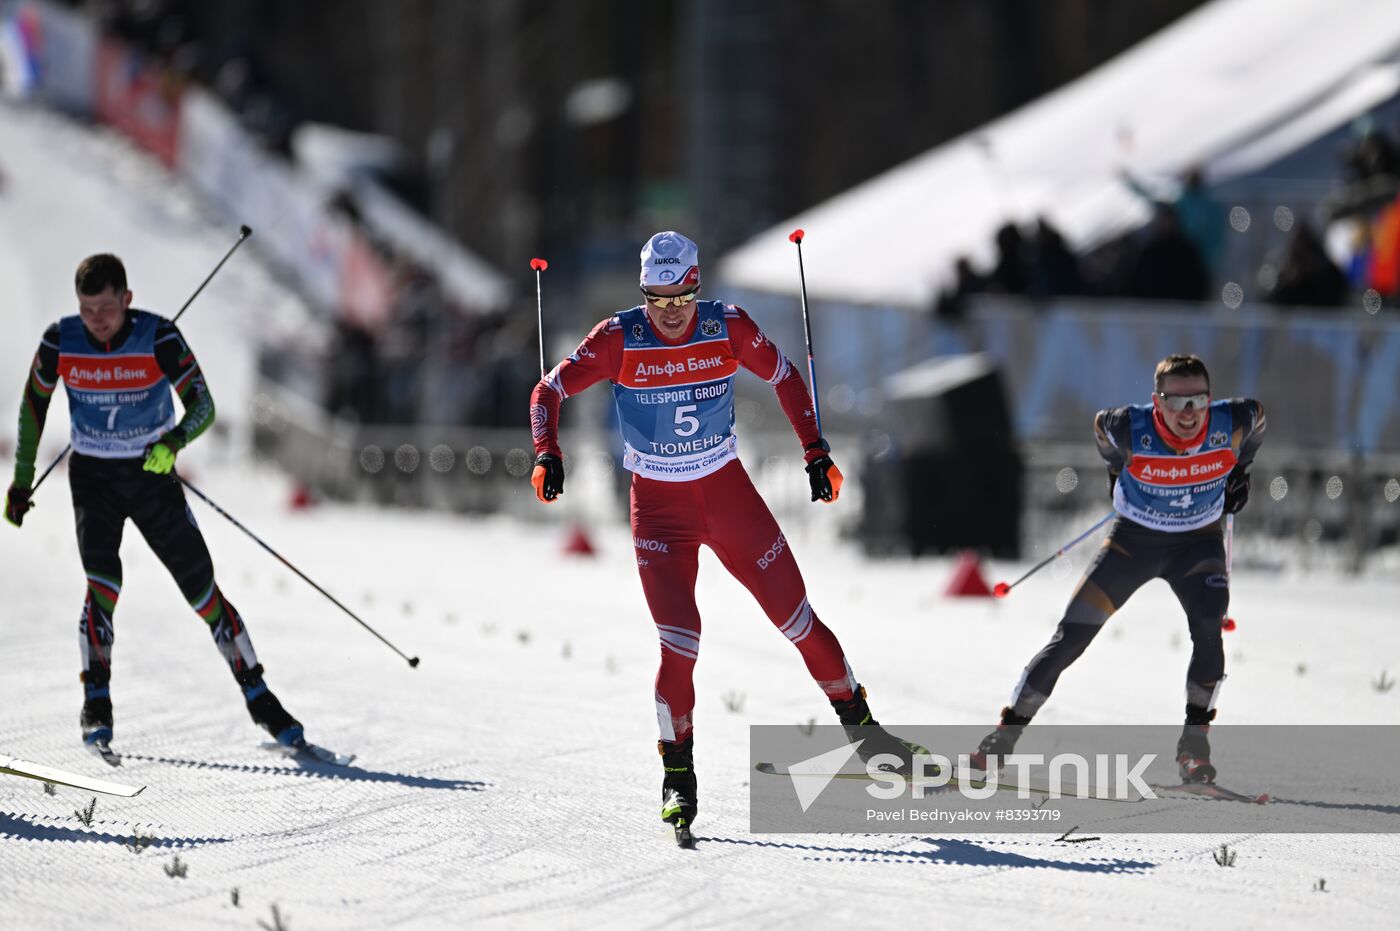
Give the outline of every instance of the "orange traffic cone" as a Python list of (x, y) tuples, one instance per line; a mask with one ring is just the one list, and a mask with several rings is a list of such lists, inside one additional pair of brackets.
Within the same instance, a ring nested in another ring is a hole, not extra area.
[(975, 553), (969, 551), (962, 554), (959, 558), (945, 593), (949, 597), (991, 597), (993, 593), (982, 575), (979, 559)]
[(564, 552), (569, 555), (592, 556), (596, 552), (586, 531), (582, 525), (574, 525), (567, 536), (564, 547)]

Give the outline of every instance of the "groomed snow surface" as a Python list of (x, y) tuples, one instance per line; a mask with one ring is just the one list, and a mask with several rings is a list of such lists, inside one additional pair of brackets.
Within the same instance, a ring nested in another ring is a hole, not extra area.
[[(1103, 840), (1070, 846), (1049, 836), (764, 836), (748, 834), (747, 724), (827, 721), (829, 712), (793, 650), (711, 558), (702, 563), (700, 602), (707, 623), (697, 678), (698, 771), (703, 792), (697, 851), (679, 851), (656, 816), (660, 775), (650, 688), (657, 654), (624, 527), (595, 528), (596, 560), (561, 557), (562, 528), (335, 507), (288, 514), (287, 490), (274, 473), (202, 473), (190, 457), (194, 481), (423, 663), (413, 670), (196, 501), (225, 591), (243, 613), (274, 688), (316, 741), (360, 756), (351, 771), (307, 770), (266, 751), (203, 627), (134, 531), (126, 542), (113, 683), (117, 741), (128, 760), (115, 774), (79, 747), (76, 622), (83, 586), (64, 483), (53, 483), (21, 532), (0, 532), (8, 588), (0, 646), (7, 699), (0, 707), (0, 746), (8, 753), (150, 787), (136, 800), (100, 799), (90, 828), (73, 816), (90, 795), (10, 778), (0, 782), (0, 909), (10, 926), (245, 927), (277, 905), (296, 929), (547, 925), (606, 927), (785, 925), (1014, 920), (1027, 926), (1393, 926), (1399, 858), (1393, 836), (1116, 835), (1082, 824)], [(1047, 637), (1072, 580), (1040, 579), (1000, 605), (940, 598), (946, 562), (867, 562), (830, 540), (794, 539), (817, 608), (838, 632), (885, 722), (990, 722), (1023, 664)], [(1224, 714), (1230, 723), (1397, 722), (1400, 699), (1369, 684), (1400, 646), (1393, 619), (1394, 586), (1240, 577)], [(1170, 590), (1158, 582), (1135, 598), (1062, 682), (1044, 722), (1177, 721), (1187, 646)], [(1217, 867), (1210, 853), (1224, 841), (1239, 851), (1234, 868)], [(139, 856), (126, 848), (135, 833), (154, 838)], [(164, 873), (176, 854), (189, 868), (184, 879)], [(742, 696), (742, 712), (727, 711), (724, 697)]]
[[(126, 539), (112, 691), (123, 768), (112, 771), (80, 747), (77, 621), (83, 592), (65, 473), (55, 472), (20, 531), (0, 524), (5, 596), (0, 619), (0, 752), (150, 787), (134, 800), (99, 797), (89, 826), (76, 816), (91, 794), (0, 777), (0, 925), (16, 928), (255, 928), (278, 911), (288, 928), (866, 926), (1183, 927), (1394, 927), (1400, 858), (1393, 836), (1125, 835), (1082, 824), (1101, 840), (1071, 846), (1046, 835), (759, 836), (748, 833), (748, 724), (829, 721), (830, 712), (792, 648), (710, 556), (702, 560), (698, 594), (706, 625), (697, 677), (698, 850), (678, 851), (657, 815), (660, 774), (651, 694), (658, 644), (639, 587), (627, 528), (590, 527), (599, 556), (581, 560), (561, 555), (564, 526), (333, 506), (290, 512), (286, 481), (215, 441), (202, 441), (180, 458), (184, 474), (423, 664), (411, 668), (199, 502), (191, 503), (212, 547), (221, 587), (243, 614), (274, 689), (317, 742), (359, 756), (351, 770), (304, 767), (267, 752), (203, 626), (132, 527)], [(133, 288), (169, 313), (232, 240), (165, 189), (116, 141), (34, 114), (1, 109), (0, 159), (11, 185), (0, 198), (0, 309), (11, 335), (0, 357), (0, 404), (17, 405), (26, 365), (45, 323), (67, 311), (71, 267), (87, 252), (114, 248), (142, 271)], [(884, 723), (991, 723), (1025, 662), (1045, 642), (1092, 545), (999, 602), (944, 600), (947, 561), (869, 561), (827, 535), (792, 526), (789, 534), (818, 611), (838, 634)], [(1391, 580), (1238, 572), (1223, 723), (1400, 723), (1400, 693), (1371, 686), (1383, 668), (1400, 672), (1399, 584)], [(1047, 723), (1178, 722), (1189, 639), (1170, 590), (1155, 582), (1137, 595), (1065, 678), (1040, 719)], [(211, 287), (186, 329), (230, 421), (245, 412), (252, 365), (247, 331), (226, 321), (264, 280), (248, 262), (242, 275)], [(41, 463), (61, 446), (64, 402), (57, 400)], [(117, 165), (125, 172), (109, 200), (92, 177)], [(1225, 842), (1238, 851), (1234, 867), (1217, 867), (1211, 852)], [(1025, 566), (991, 565), (991, 578), (1014, 577)], [(168, 876), (177, 855), (187, 874)]]

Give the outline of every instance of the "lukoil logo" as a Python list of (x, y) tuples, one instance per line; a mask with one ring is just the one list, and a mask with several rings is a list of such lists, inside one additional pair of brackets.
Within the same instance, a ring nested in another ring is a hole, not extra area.
[[(1010, 754), (1003, 757), (1003, 768), (984, 771), (973, 769), (969, 754), (958, 754), (956, 768), (952, 759), (940, 754), (913, 754), (911, 771), (907, 776), (891, 769), (905, 764), (896, 754), (880, 753), (865, 761), (866, 794), (877, 800), (892, 801), (906, 796), (920, 800), (930, 793), (954, 790), (969, 800), (987, 800), (999, 791), (1014, 792), (1019, 799), (1029, 799), (1033, 795), (1055, 798), (1094, 799), (1118, 801), (1159, 798), (1143, 775), (1158, 755), (1098, 754), (1091, 757), (1074, 753), (1060, 753), (1048, 759), (1042, 754)], [(792, 764), (786, 771), (803, 812), (807, 812), (835, 779), (859, 777), (859, 773), (845, 774), (840, 772), (864, 741), (858, 741)], [(1043, 777), (1033, 770), (1044, 767)]]

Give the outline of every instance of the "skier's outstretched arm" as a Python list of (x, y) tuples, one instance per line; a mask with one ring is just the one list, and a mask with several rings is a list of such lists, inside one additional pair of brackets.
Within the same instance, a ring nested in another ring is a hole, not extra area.
[(839, 496), (843, 476), (830, 457), (830, 449), (819, 430), (810, 393), (800, 374), (783, 353), (762, 331), (760, 327), (740, 308), (730, 305), (726, 312), (730, 341), (740, 362), (744, 367), (772, 385), (782, 408), (804, 448), (804, 455), (813, 501), (834, 502)]
[(550, 504), (562, 493), (564, 477), (562, 460), (563, 454), (558, 442), (558, 421), (562, 401), (600, 381), (612, 378), (617, 372), (616, 360), (621, 356), (622, 330), (614, 317), (601, 322), (588, 334), (574, 353), (562, 361), (539, 381), (532, 392), (530, 414), (532, 437), (536, 456), (532, 482), (539, 500)]
[(49, 404), (59, 376), (59, 327), (55, 324), (45, 332), (35, 356), (23, 394), (19, 417), (19, 430), (13, 479), (6, 496), (4, 510), (5, 518), (16, 526), (21, 526), (25, 513), (31, 508), (30, 491), (33, 482), (38, 445), (44, 428)]

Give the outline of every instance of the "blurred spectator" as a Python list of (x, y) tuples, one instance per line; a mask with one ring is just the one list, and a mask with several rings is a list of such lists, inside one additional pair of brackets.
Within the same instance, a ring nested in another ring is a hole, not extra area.
[(955, 279), (951, 286), (940, 293), (934, 307), (934, 313), (938, 319), (947, 321), (963, 319), (966, 311), (966, 299), (969, 295), (980, 293), (986, 289), (986, 280), (977, 273), (966, 256), (959, 256), (955, 263)]
[(1400, 154), (1389, 137), (1368, 119), (1361, 119), (1355, 126), (1360, 136), (1343, 150), (1341, 160), (1350, 181), (1367, 181), (1379, 177), (1393, 177), (1400, 173)]
[(366, 330), (341, 318), (335, 321), (335, 335), (326, 364), (326, 409), (335, 416), (360, 423), (369, 423), (375, 420), (375, 387), (378, 383), (378, 367), (377, 352), (373, 336)]
[(1371, 245), (1368, 275), (1371, 286), (1381, 294), (1390, 297), (1400, 293), (1400, 199), (1396, 199), (1384, 207), (1376, 218), (1371, 231)]
[(1130, 292), (1131, 275), (1136, 263), (1138, 247), (1132, 234), (1124, 234), (1102, 243), (1081, 257), (1080, 266), (1084, 280), (1086, 293), (1103, 296), (1125, 295)]
[(996, 236), (998, 255), (996, 264), (988, 280), (988, 291), (1012, 295), (1020, 295), (1026, 293), (1028, 287), (1027, 252), (1026, 245), (1019, 229), (1014, 222), (1008, 222), (998, 229)]
[(1171, 196), (1163, 196), (1150, 190), (1126, 169), (1121, 172), (1122, 179), (1133, 192), (1152, 203), (1154, 207), (1169, 206), (1174, 210), (1178, 227), (1195, 248), (1209, 278), (1218, 275), (1223, 257), (1228, 217), (1223, 205), (1213, 197), (1205, 183), (1202, 170), (1197, 166), (1186, 170), (1177, 192)]
[(235, 55), (224, 61), (215, 74), (213, 88), (229, 107), (238, 115), (243, 126), (271, 150), (285, 154), (290, 151), (290, 140), (293, 123), (290, 113), (265, 86), (252, 59), (245, 55)]
[(1331, 217), (1345, 217), (1360, 214), (1368, 215), (1383, 207), (1400, 193), (1400, 156), (1393, 142), (1367, 118), (1356, 122), (1353, 129), (1359, 134), (1356, 140), (1343, 149), (1340, 159), (1346, 179), (1342, 187), (1328, 196), (1323, 208)]
[(1159, 203), (1134, 266), (1129, 285), (1130, 297), (1160, 300), (1198, 301), (1205, 300), (1209, 285), (1206, 268), (1195, 245), (1181, 230), (1175, 210), (1169, 205)]
[(1084, 282), (1076, 255), (1068, 248), (1061, 233), (1044, 216), (1037, 221), (1036, 237), (1032, 240), (1028, 294), (1034, 298), (1045, 299), (1063, 296), (1075, 296), (1085, 293)]
[(446, 312), (441, 290), (434, 276), (424, 268), (411, 260), (404, 259), (394, 263), (393, 298), (389, 325), (380, 342), (384, 383), (382, 421), (392, 423), (414, 423), (420, 421), (420, 387), (429, 349), (429, 329), (439, 323)]
[(1267, 299), (1276, 304), (1290, 306), (1330, 307), (1344, 304), (1348, 291), (1346, 278), (1328, 256), (1322, 242), (1310, 223), (1302, 221), (1295, 225), (1283, 260), (1280, 266), (1276, 284), (1267, 295)]
[(1329, 225), (1323, 238), (1324, 246), (1332, 260), (1342, 271), (1349, 289), (1359, 292), (1371, 286), (1370, 273), (1372, 250), (1372, 225), (1358, 216), (1339, 220)]

